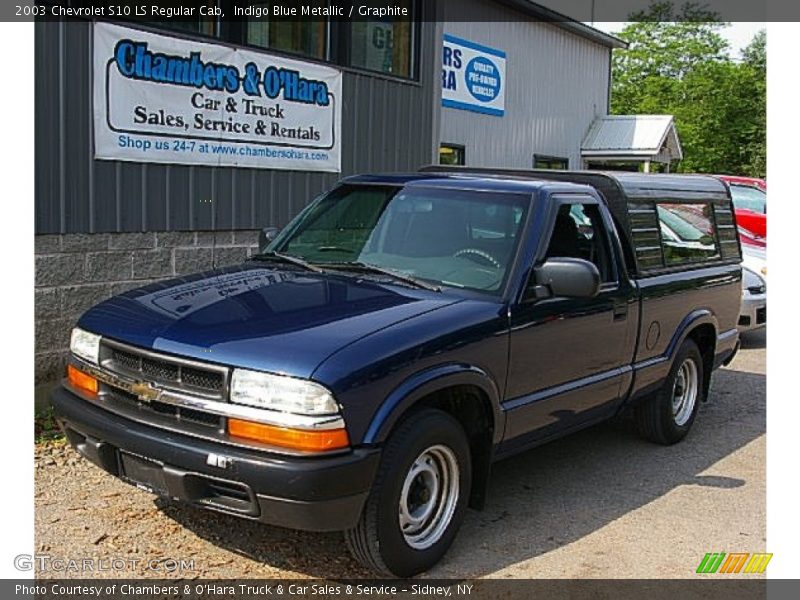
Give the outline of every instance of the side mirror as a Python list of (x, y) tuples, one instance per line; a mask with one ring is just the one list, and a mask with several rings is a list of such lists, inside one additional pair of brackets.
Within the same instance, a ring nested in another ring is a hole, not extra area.
[(592, 263), (583, 259), (554, 257), (549, 259), (542, 265), (534, 269), (532, 278), (525, 295), (525, 301), (544, 297), (555, 296), (578, 298), (592, 298), (599, 293), (601, 279), (597, 267)]
[(259, 236), (259, 250), (264, 251), (269, 244), (278, 236), (279, 230), (277, 227), (265, 227), (260, 231)]

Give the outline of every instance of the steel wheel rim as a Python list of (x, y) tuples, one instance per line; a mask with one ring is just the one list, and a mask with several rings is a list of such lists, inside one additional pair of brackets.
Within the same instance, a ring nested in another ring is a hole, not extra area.
[(459, 474), (458, 461), (454, 453), (449, 447), (442, 445), (434, 445), (423, 451), (413, 462), (406, 475), (400, 494), (398, 518), (400, 529), (407, 544), (414, 549), (423, 550), (433, 546), (442, 536), (454, 515), (459, 495)]
[(698, 395), (699, 381), (697, 366), (693, 360), (687, 358), (681, 365), (676, 375), (672, 393), (672, 410), (674, 422), (679, 426), (685, 425), (689, 421), (694, 410)]

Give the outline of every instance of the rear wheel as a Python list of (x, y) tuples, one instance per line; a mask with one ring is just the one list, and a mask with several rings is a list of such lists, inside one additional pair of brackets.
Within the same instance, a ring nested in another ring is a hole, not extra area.
[(428, 569), (438, 562), (450, 546), (463, 519), (471, 484), (471, 468), (469, 446), (463, 428), (453, 417), (440, 410), (425, 409), (411, 415), (390, 437), (386, 445), (377, 477), (357, 526), (345, 532), (345, 540), (353, 556), (370, 569), (392, 576), (409, 577)]
[(682, 344), (676, 356), (669, 374), (662, 388), (641, 404), (636, 407), (634, 415), (639, 431), (644, 437), (654, 442), (666, 445), (673, 444), (683, 439), (688, 433), (696, 417), (702, 392), (703, 372), (703, 363), (701, 354), (695, 342), (687, 338)]

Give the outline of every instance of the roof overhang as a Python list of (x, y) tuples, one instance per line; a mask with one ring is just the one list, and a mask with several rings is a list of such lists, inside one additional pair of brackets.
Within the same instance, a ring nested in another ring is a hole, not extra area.
[(656, 149), (649, 149), (647, 150), (632, 150), (628, 151), (616, 150), (582, 150), (581, 155), (589, 157), (628, 157), (651, 158), (660, 152)]
[(528, 0), (494, 0), (497, 2), (511, 7), (524, 14), (532, 17), (538, 21), (548, 22), (555, 26), (609, 48), (624, 49), (628, 47), (628, 43), (617, 37), (599, 30), (584, 23), (573, 19), (563, 14)]
[(672, 115), (608, 115), (603, 117), (599, 117), (592, 123), (582, 144), (581, 153), (583, 157), (608, 160), (623, 160), (650, 161), (666, 163), (683, 158), (682, 149)]

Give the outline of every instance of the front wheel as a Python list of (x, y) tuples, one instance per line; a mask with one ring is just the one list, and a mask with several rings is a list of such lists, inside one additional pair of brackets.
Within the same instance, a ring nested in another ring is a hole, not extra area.
[(424, 409), (407, 418), (387, 441), (375, 483), (356, 527), (345, 532), (345, 540), (353, 556), (367, 567), (390, 576), (409, 577), (429, 569), (439, 561), (451, 544), (463, 519), (471, 484), (471, 467), (469, 446), (463, 428), (452, 416), (440, 410)]
[(669, 374), (662, 388), (636, 408), (634, 414), (638, 429), (642, 436), (654, 442), (666, 445), (677, 443), (687, 435), (695, 419), (702, 394), (703, 376), (703, 360), (695, 341), (687, 339), (682, 344), (674, 360)]

